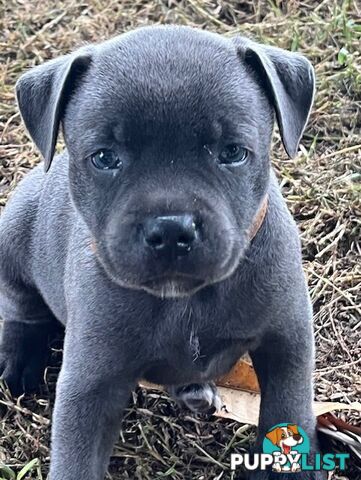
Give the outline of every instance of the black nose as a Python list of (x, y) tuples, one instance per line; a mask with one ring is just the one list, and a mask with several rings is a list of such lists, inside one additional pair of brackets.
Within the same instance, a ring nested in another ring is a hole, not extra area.
[(185, 255), (191, 251), (194, 242), (197, 236), (197, 227), (193, 216), (189, 214), (184, 215), (162, 216), (150, 218), (145, 221), (143, 225), (144, 238), (147, 245), (148, 246), (161, 254), (166, 254), (176, 256), (180, 256)]

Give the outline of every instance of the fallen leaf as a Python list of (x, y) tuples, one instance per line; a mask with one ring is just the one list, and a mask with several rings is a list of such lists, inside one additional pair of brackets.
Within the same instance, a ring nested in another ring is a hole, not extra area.
[(254, 369), (252, 363), (246, 360), (242, 359), (235, 364), (231, 371), (216, 381), (216, 384), (219, 386), (231, 388), (245, 391), (256, 392), (260, 391), (258, 380)]

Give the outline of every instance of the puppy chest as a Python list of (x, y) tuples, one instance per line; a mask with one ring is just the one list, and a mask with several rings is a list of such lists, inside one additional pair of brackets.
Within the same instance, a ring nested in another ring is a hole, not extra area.
[(147, 380), (163, 384), (179, 384), (193, 382), (200, 382), (213, 379), (229, 371), (236, 361), (242, 356), (246, 349), (244, 343), (236, 340), (211, 337), (202, 335), (198, 335), (195, 331), (191, 331), (188, 337), (180, 334), (176, 335), (170, 335), (167, 339), (163, 339), (159, 348), (157, 358), (147, 367), (145, 376)]

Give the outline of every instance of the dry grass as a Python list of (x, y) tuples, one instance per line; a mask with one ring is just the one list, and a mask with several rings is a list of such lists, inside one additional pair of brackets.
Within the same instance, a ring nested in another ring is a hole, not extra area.
[[(317, 400), (335, 400), (348, 403), (357, 399), (361, 392), (360, 240), (361, 68), (361, 8), (356, 0), (291, 1), (150, 0), (92, 0), (85, 2), (70, 0), (0, 0), (0, 48), (1, 52), (0, 77), (0, 209), (5, 203), (8, 194), (23, 175), (39, 161), (39, 155), (25, 134), (14, 100), (14, 84), (21, 72), (34, 65), (64, 53), (85, 42), (100, 40), (140, 25), (155, 23), (176, 23), (193, 25), (229, 35), (241, 32), (268, 43), (303, 52), (315, 64), (317, 79), (317, 101), (297, 160), (289, 161), (283, 153), (277, 135), (275, 139), (274, 159), (288, 204), (301, 229), (304, 248), (304, 263), (314, 304), (317, 359), (315, 376), (316, 396)], [(178, 411), (176, 406), (165, 396), (140, 390), (134, 395), (132, 405), (128, 411), (111, 466), (112, 479), (230, 479), (229, 453), (248, 446), (255, 433), (255, 428), (206, 417), (192, 417)], [(49, 459), (49, 422), (60, 353), (54, 350), (52, 364), (47, 373), (48, 388), (44, 395), (14, 402), (4, 390), (0, 397), (0, 459), (11, 468), (0, 470), (0, 478), (12, 478), (24, 466), (29, 469), (24, 478), (46, 478)], [(358, 467), (351, 463), (347, 472), (333, 477), (354, 480), (360, 476)], [(355, 424), (361, 420), (354, 414), (346, 414), (346, 420)]]

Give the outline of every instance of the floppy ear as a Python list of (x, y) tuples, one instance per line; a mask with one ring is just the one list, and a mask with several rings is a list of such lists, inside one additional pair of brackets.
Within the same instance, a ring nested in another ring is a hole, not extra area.
[(288, 426), (287, 424), (287, 428), (292, 431), (293, 434), (297, 435), (299, 433), (298, 430), (298, 426), (293, 424), (289, 424)]
[(67, 55), (33, 68), (20, 77), (16, 85), (16, 94), (21, 116), (32, 139), (40, 151), (45, 161), (45, 172), (49, 169), (53, 158), (60, 124), (66, 105), (75, 86), (76, 79), (87, 69), (91, 60), (90, 54), (84, 52), (80, 53)]
[(260, 79), (267, 95), (274, 107), (281, 136), (285, 149), (289, 157), (294, 157), (297, 152), (299, 143), (306, 125), (314, 98), (315, 82), (314, 70), (310, 62), (300, 54), (289, 52), (279, 48), (260, 45), (243, 37), (235, 37), (234, 41), (238, 52), (242, 59), (253, 68)]
[(280, 438), (279, 427), (276, 427), (276, 428), (266, 434), (266, 438), (270, 440), (274, 445), (278, 445), (279, 440)]

